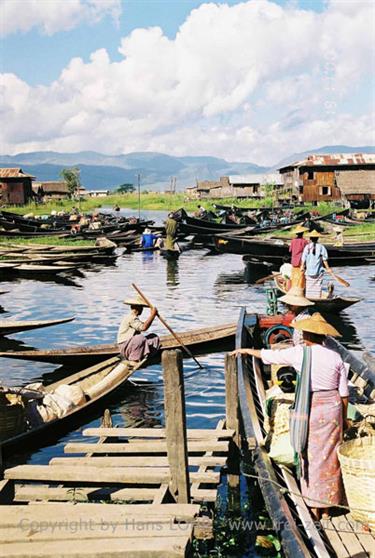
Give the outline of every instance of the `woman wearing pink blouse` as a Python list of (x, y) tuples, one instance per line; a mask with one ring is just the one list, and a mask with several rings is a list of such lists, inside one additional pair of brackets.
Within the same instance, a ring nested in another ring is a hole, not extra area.
[(313, 513), (317, 519), (328, 515), (328, 508), (342, 503), (342, 482), (337, 450), (342, 439), (346, 421), (348, 401), (348, 384), (346, 368), (339, 354), (323, 345), (326, 335), (341, 336), (318, 312), (309, 318), (291, 323), (293, 327), (303, 332), (303, 344), (281, 350), (238, 349), (232, 353), (249, 355), (261, 359), (264, 364), (280, 364), (294, 367), (298, 374), (301, 374), (304, 356), (304, 346), (310, 348), (311, 364), (309, 370), (310, 380), (304, 389), (308, 390), (308, 423), (306, 445), (302, 455), (301, 491), (307, 505), (312, 508)]

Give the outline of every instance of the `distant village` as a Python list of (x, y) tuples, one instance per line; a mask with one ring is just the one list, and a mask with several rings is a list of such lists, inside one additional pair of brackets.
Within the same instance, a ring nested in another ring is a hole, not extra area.
[[(219, 200), (225, 198), (259, 200), (271, 196), (276, 203), (316, 203), (324, 201), (343, 201), (354, 207), (375, 207), (375, 154), (357, 153), (355, 154), (311, 154), (304, 159), (284, 166), (275, 173), (221, 176), (216, 180), (198, 180), (194, 186), (189, 186), (184, 190), (188, 200)], [(23, 205), (31, 201), (47, 201), (53, 199), (64, 199), (71, 195), (65, 181), (40, 181), (20, 168), (0, 168), (0, 205)], [(81, 197), (104, 197), (110, 194), (112, 190), (87, 190), (81, 187), (77, 195)], [(167, 190), (168, 194), (174, 193)]]

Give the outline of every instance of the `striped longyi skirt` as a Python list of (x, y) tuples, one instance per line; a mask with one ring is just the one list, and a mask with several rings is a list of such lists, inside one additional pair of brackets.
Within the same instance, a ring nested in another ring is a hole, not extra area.
[(306, 284), (305, 295), (307, 299), (316, 298), (322, 298), (322, 288), (324, 273), (322, 273), (316, 276), (310, 276), (306, 275)]
[(311, 393), (311, 402), (307, 448), (307, 452), (303, 460), (302, 466), (301, 491), (307, 505), (316, 508), (324, 508), (334, 506), (342, 503), (343, 489), (341, 473), (337, 452), (338, 447), (342, 440), (343, 432), (343, 412), (341, 398), (337, 390), (315, 392)]

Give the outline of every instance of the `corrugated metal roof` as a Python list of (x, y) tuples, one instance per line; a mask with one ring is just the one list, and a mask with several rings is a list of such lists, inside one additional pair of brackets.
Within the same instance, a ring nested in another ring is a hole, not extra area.
[(242, 175), (230, 175), (229, 180), (230, 184), (235, 185), (258, 184), (262, 185), (267, 184), (282, 184), (283, 182), (282, 176), (278, 173), (259, 174), (253, 173), (254, 174)]
[(313, 154), (300, 161), (297, 161), (284, 166), (283, 169), (290, 167), (319, 166), (331, 166), (354, 165), (375, 164), (375, 154), (360, 153), (350, 154), (346, 153), (344, 154)]
[(21, 168), (0, 168), (0, 178), (35, 178), (34, 176), (24, 173)]
[(344, 195), (357, 194), (375, 194), (375, 170), (360, 170), (356, 171), (336, 171), (335, 174), (337, 186)]

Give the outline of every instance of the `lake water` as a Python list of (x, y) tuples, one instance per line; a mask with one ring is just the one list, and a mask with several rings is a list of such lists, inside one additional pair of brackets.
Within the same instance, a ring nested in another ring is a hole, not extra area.
[[(157, 253), (139, 253), (120, 255), (115, 265), (84, 271), (84, 275), (65, 282), (27, 280), (21, 279), (10, 282), (1, 281), (0, 290), (8, 290), (9, 294), (2, 295), (0, 302), (7, 313), (0, 314), (2, 318), (11, 317), (18, 320), (43, 319), (56, 319), (74, 315), (76, 321), (56, 327), (22, 333), (0, 340), (0, 350), (21, 350), (26, 347), (51, 348), (111, 342), (115, 340), (119, 323), (127, 309), (121, 301), (132, 293), (132, 281), (139, 286), (176, 331), (184, 331), (195, 328), (237, 321), (241, 305), (262, 313), (266, 307), (264, 287), (244, 282), (244, 268), (240, 255), (210, 255), (206, 249), (184, 252), (176, 263), (167, 261)], [(224, 352), (198, 357), (205, 368), (201, 370), (190, 360), (184, 360), (187, 425), (192, 428), (213, 428), (225, 413), (223, 364)], [(154, 426), (163, 424), (163, 390), (161, 366), (153, 366), (137, 373), (132, 379), (142, 385), (126, 384), (111, 401), (109, 406), (115, 423), (127, 426)], [(344, 335), (344, 341), (356, 345), (362, 345), (371, 351), (375, 350), (373, 319), (375, 308), (375, 284), (373, 267), (342, 267), (336, 271), (351, 283), (349, 290), (338, 285), (337, 291), (366, 299), (335, 318), (337, 327)], [(39, 380), (53, 382), (56, 365), (24, 362), (3, 358), (0, 370), (0, 382), (9, 385), (20, 385)], [(100, 425), (101, 410), (89, 423), (81, 424), (76, 430), (57, 440), (55, 444), (41, 449), (26, 457), (29, 463), (47, 463), (52, 456), (63, 455), (63, 447), (70, 440), (80, 440), (83, 428)], [(153, 219), (159, 224), (166, 213), (142, 211), (142, 216)], [(156, 320), (152, 330), (162, 335), (166, 332)], [(136, 213), (124, 210), (123, 214)]]

